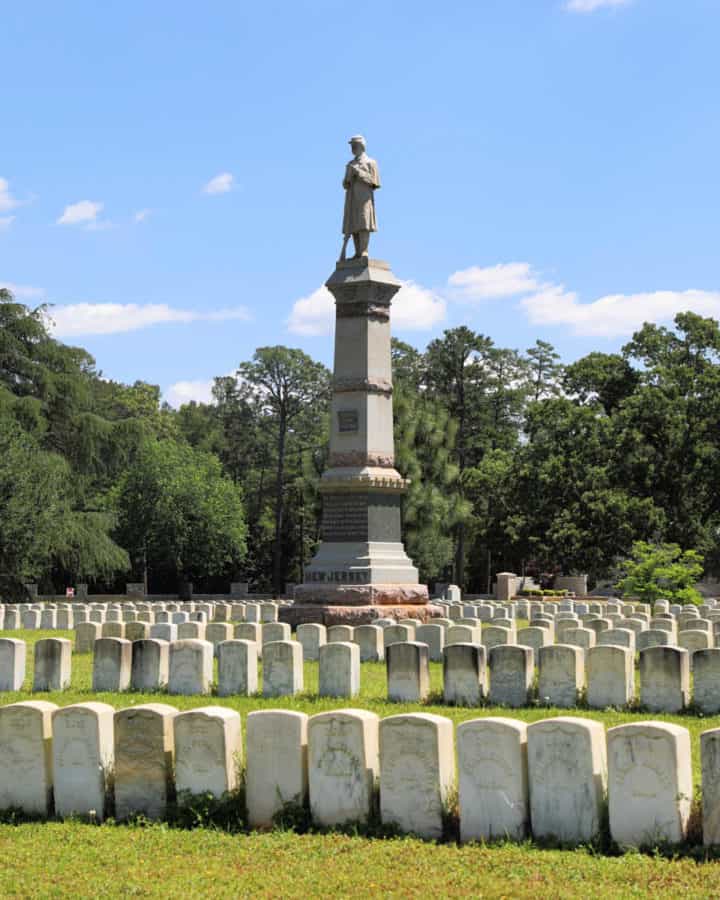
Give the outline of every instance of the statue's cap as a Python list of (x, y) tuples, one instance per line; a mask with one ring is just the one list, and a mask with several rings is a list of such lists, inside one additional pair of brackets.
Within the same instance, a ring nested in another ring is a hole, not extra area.
[(366, 141), (363, 135), (354, 135), (349, 139), (348, 143), (352, 144), (353, 143), (360, 143), (364, 146), (366, 145)]

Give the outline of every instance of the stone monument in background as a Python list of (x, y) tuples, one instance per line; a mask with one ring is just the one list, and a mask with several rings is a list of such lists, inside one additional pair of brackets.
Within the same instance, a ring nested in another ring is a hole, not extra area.
[[(435, 608), (429, 606), (427, 587), (418, 583), (418, 571), (406, 553), (401, 538), (401, 501), (408, 484), (394, 467), (390, 315), (391, 302), (401, 285), (385, 262), (368, 257), (369, 234), (377, 229), (373, 194), (380, 185), (378, 165), (366, 155), (364, 138), (357, 136), (350, 140), (354, 158), (347, 164), (343, 183), (346, 193), (343, 227), (344, 241), (340, 259), (326, 284), (335, 299), (336, 315), (333, 391), (329, 465), (320, 482), (323, 505), (321, 546), (304, 572), (304, 582), (295, 592), (297, 621), (346, 622), (360, 624), (383, 616), (428, 618)], [(346, 247), (352, 236), (356, 255), (347, 260)]]

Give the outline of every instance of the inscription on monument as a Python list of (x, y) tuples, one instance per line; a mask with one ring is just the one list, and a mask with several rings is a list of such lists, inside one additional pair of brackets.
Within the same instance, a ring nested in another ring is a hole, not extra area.
[(368, 541), (368, 502), (366, 494), (325, 494), (323, 505), (322, 538), (327, 541)]
[(338, 429), (340, 433), (348, 433), (357, 432), (359, 429), (359, 425), (358, 412), (355, 410), (340, 410), (338, 413)]

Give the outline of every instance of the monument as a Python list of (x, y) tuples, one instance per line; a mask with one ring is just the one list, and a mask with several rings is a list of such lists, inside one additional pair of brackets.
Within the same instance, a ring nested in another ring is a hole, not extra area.
[[(304, 583), (295, 590), (297, 621), (365, 623), (382, 616), (428, 618), (435, 608), (429, 606), (427, 587), (418, 583), (418, 572), (404, 550), (401, 537), (401, 499), (409, 484), (394, 467), (390, 315), (391, 302), (401, 285), (385, 262), (368, 257), (369, 234), (377, 229), (373, 193), (381, 186), (377, 163), (365, 154), (365, 139), (357, 135), (350, 140), (354, 158), (347, 164), (343, 181), (345, 204), (343, 223), (344, 240), (340, 258), (326, 285), (335, 299), (336, 315), (332, 412), (329, 464), (320, 481), (323, 506), (320, 548), (304, 572)], [(346, 252), (351, 236), (356, 254), (348, 260)]]

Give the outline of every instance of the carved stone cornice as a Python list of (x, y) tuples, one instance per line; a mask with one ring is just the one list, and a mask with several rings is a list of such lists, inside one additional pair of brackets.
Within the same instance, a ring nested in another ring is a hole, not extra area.
[(346, 476), (340, 475), (333, 471), (331, 476), (327, 470), (319, 482), (319, 489), (321, 493), (340, 491), (344, 492), (357, 491), (372, 491), (405, 493), (410, 483), (409, 479), (403, 479), (396, 471), (394, 476), (352, 472)]
[(380, 394), (390, 396), (393, 390), (392, 384), (389, 380), (382, 378), (359, 378), (347, 376), (341, 377), (335, 376), (333, 383), (333, 389), (336, 393), (361, 392), (375, 394)]
[(351, 318), (367, 318), (374, 321), (383, 322), (388, 322), (390, 319), (390, 305), (364, 301), (354, 301), (350, 302), (336, 302), (336, 319)]
[(330, 454), (329, 464), (331, 468), (341, 467), (361, 467), (394, 468), (394, 454), (380, 453), (369, 451), (356, 450), (354, 451), (334, 452)]

